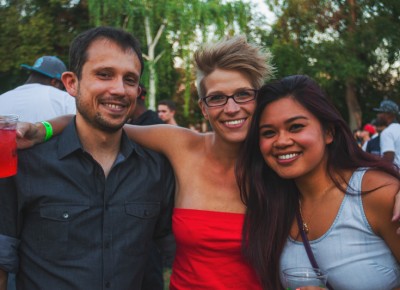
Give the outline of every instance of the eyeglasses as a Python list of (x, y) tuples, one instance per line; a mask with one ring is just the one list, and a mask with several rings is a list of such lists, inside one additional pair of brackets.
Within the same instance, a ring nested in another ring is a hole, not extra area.
[(214, 107), (223, 106), (229, 101), (227, 100), (231, 98), (238, 104), (245, 103), (251, 101), (255, 99), (258, 91), (254, 89), (244, 89), (246, 90), (241, 90), (232, 95), (217, 94), (213, 94), (202, 98), (202, 99), (208, 107)]

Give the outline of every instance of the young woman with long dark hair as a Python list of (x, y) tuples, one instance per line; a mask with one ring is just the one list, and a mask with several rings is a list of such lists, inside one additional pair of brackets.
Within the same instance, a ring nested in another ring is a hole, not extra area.
[(340, 289), (364, 290), (389, 289), (400, 287), (400, 236), (396, 235), (397, 225), (391, 221), (391, 209), (400, 185), (398, 169), (392, 164), (365, 152), (357, 145), (347, 124), (316, 83), (308, 77), (299, 75), (287, 77), (262, 87), (258, 94), (256, 107), (247, 138), (238, 161), (237, 174), (243, 200), (247, 206), (243, 235), (243, 248), (244, 254), (257, 271), (264, 289), (282, 289), (282, 270), (286, 268), (311, 266), (304, 247), (296, 217), (298, 212), (301, 228), (305, 232), (320, 268), (328, 272), (328, 280), (335, 290)]

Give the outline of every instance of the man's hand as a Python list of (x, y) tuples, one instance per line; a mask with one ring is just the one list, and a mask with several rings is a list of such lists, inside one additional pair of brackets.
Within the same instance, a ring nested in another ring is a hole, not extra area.
[(45, 131), (45, 130), (44, 126), (40, 123), (33, 124), (33, 123), (22, 122), (18, 122), (17, 127), (17, 145), (18, 149), (24, 149), (29, 148), (35, 145), (44, 141)]

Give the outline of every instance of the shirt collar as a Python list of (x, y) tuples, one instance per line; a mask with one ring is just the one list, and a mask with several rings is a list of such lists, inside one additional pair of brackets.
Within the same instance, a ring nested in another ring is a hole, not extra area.
[[(77, 134), (76, 127), (75, 116), (73, 119), (67, 126), (59, 136), (58, 145), (58, 155), (59, 159), (62, 159), (78, 150), (82, 152), (85, 151), (81, 143)], [(143, 157), (145, 156), (143, 148), (138, 145), (128, 138), (124, 130), (123, 129), (121, 142), (120, 153), (123, 157), (127, 158), (135, 152), (139, 156)]]

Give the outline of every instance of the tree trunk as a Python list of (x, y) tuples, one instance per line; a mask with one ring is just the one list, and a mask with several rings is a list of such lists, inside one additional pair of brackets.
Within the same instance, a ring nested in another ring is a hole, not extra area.
[(349, 125), (352, 130), (354, 130), (361, 127), (362, 123), (362, 114), (360, 106), (358, 101), (357, 98), (354, 79), (349, 78), (351, 79), (346, 80), (346, 102), (349, 114)]
[[(349, 127), (353, 130), (360, 128), (362, 124), (362, 114), (360, 106), (357, 97), (354, 79), (350, 76), (346, 81), (346, 101), (348, 109), (349, 115)], [(352, 39), (355, 33), (356, 29), (356, 22), (357, 18), (356, 13), (356, 0), (348, 0), (347, 3), (348, 3), (350, 12), (349, 19), (348, 29), (349, 39)], [(351, 46), (349, 49), (349, 53), (353, 54), (356, 59), (355, 48)]]

